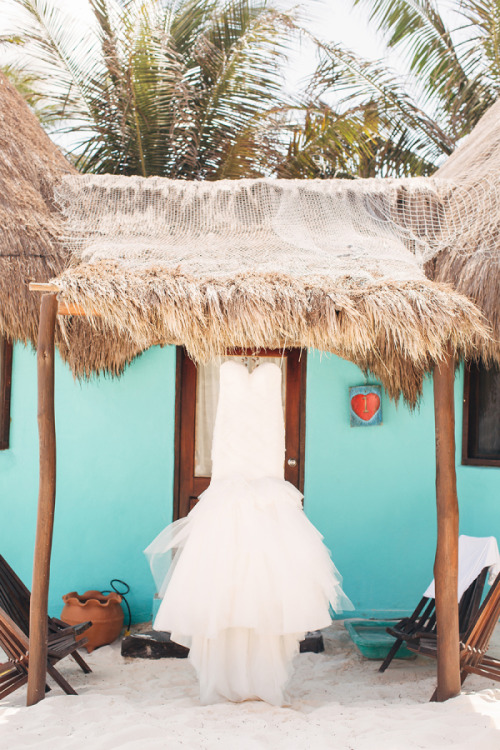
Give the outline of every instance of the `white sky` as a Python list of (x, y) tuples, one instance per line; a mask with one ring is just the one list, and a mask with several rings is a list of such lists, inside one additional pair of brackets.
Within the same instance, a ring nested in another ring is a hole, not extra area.
[[(358, 8), (353, 9), (351, 0), (292, 0), (276, 0), (277, 4), (285, 10), (299, 8), (301, 17), (312, 32), (325, 40), (340, 43), (366, 57), (382, 57), (384, 53), (384, 44), (368, 26), (366, 19), (366, 10)], [(10, 20), (15, 17), (15, 8), (6, 0), (0, 0), (0, 34), (8, 30)], [(88, 12), (88, 5), (87, 0), (56, 0), (56, 2), (73, 15), (84, 14)], [(309, 50), (302, 49), (298, 56), (296, 67), (298, 79), (301, 71), (308, 72), (310, 68), (314, 66), (314, 54)]]
[(357, 7), (353, 8), (352, 0), (305, 0), (301, 3), (292, 2), (288, 0), (279, 0), (284, 9), (300, 7), (302, 15), (311, 31), (324, 40), (339, 43), (357, 52), (363, 56), (371, 58), (382, 57), (384, 53), (384, 45), (382, 40), (368, 24), (366, 8)]
[[(358, 6), (354, 9), (351, 0), (304, 0), (301, 4), (290, 0), (279, 0), (279, 4), (286, 10), (298, 7), (301, 18), (312, 33), (322, 40), (339, 44), (358, 53), (362, 57), (375, 59), (388, 56), (381, 36), (377, 35), (373, 27), (369, 28), (366, 9)], [(299, 87), (305, 77), (313, 72), (316, 66), (316, 57), (312, 45), (303, 44), (297, 52), (296, 58), (290, 59), (290, 84), (292, 88)]]

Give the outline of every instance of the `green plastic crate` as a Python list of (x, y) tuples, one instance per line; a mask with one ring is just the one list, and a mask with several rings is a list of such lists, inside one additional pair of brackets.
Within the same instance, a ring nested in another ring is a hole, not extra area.
[[(345, 620), (344, 624), (351, 638), (361, 653), (365, 658), (377, 660), (384, 660), (395, 641), (393, 636), (386, 632), (386, 628), (396, 624), (397, 620), (371, 620), (352, 619)], [(408, 650), (405, 644), (403, 643), (396, 654), (395, 658), (400, 659), (406, 659), (415, 658), (415, 654)]]

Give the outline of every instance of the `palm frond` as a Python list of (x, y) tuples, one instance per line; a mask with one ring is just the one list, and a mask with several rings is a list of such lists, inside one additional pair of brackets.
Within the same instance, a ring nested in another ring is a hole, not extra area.
[(453, 146), (453, 139), (448, 136), (438, 123), (421, 109), (409, 94), (403, 81), (379, 61), (367, 61), (338, 45), (326, 44), (318, 41), (321, 56), (319, 65), (311, 84), (312, 89), (324, 96), (328, 92), (335, 91), (337, 96), (344, 93), (339, 103), (351, 106), (353, 101), (371, 103), (380, 119), (396, 141), (403, 138), (406, 147), (426, 163), (433, 163), (444, 153), (451, 153)]
[[(280, 67), (293, 27), (292, 17), (256, 0), (88, 0), (94, 18), (85, 29), (49, 0), (12, 0), (24, 13), (20, 26), (22, 41), (32, 60), (49, 75), (48, 97), (58, 114), (56, 134), (72, 130), (74, 156), (80, 169), (148, 175), (157, 174), (188, 178), (214, 177), (223, 173), (237, 176), (235, 164), (246, 170), (262, 169), (258, 129), (265, 112), (285, 102)], [(250, 155), (253, 148), (255, 163), (252, 167)], [(223, 166), (226, 158), (231, 160), (231, 166)]]
[(426, 98), (426, 103), (435, 108), (437, 118), (443, 122), (455, 142), (468, 132), (497, 97), (500, 90), (500, 6), (497, 0), (450, 0), (448, 9), (454, 11), (450, 18), (461, 19), (458, 26), (453, 28), (448, 25), (435, 0), (354, 0), (354, 4), (364, 4), (369, 10), (370, 18), (387, 37), (388, 45), (401, 50), (409, 62), (409, 69), (419, 83)]

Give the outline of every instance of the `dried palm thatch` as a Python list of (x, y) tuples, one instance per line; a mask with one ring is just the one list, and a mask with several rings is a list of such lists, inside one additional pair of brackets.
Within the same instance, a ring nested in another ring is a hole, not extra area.
[(158, 268), (136, 271), (113, 262), (84, 264), (64, 273), (56, 280), (65, 302), (83, 308), (91, 319), (107, 326), (114, 341), (129, 335), (143, 350), (154, 344), (183, 344), (195, 361), (206, 361), (233, 347), (271, 348), (290, 347), (309, 347), (338, 354), (377, 376), (393, 399), (402, 394), (407, 402), (414, 406), (421, 392), (423, 378), (441, 358), (449, 340), (458, 356), (474, 357), (487, 333), (476, 308), (463, 297), (446, 287), (429, 282), (374, 282), (365, 288), (357, 286), (352, 279), (341, 280), (336, 284), (327, 279), (297, 280), (288, 275), (251, 273), (226, 279), (206, 278), (201, 281), (177, 271), (166, 271)]
[[(483, 358), (500, 364), (500, 202), (498, 198), (500, 182), (500, 99), (488, 111), (463, 143), (436, 173), (436, 177), (462, 182), (462, 202), (454, 207), (454, 212), (467, 215), (468, 223), (461, 233), (458, 241), (443, 248), (428, 268), (429, 277), (441, 282), (451, 283), (455, 289), (474, 301), (483, 312), (492, 329), (493, 335), (490, 344), (484, 347)], [(450, 222), (455, 218), (450, 214)]]
[[(67, 266), (70, 254), (61, 241), (63, 217), (54, 200), (54, 186), (60, 182), (62, 175), (77, 173), (45, 133), (21, 96), (0, 72), (0, 334), (10, 339), (35, 344), (38, 332), (40, 296), (29, 291), (28, 284), (33, 281), (44, 282), (57, 275)], [(137, 348), (125, 339), (121, 344), (121, 351), (116, 355), (115, 346), (98, 326), (91, 328), (86, 320), (77, 319), (68, 324), (66, 339), (58, 330), (57, 341), (63, 358), (68, 360), (74, 372), (80, 374), (104, 370), (119, 372), (138, 352)]]
[[(28, 291), (28, 282), (55, 280), (62, 300), (79, 307), (86, 315), (61, 318), (57, 339), (60, 352), (78, 377), (104, 371), (116, 374), (140, 352), (155, 344), (183, 344), (195, 359), (202, 362), (232, 347), (311, 347), (336, 353), (376, 375), (395, 399), (401, 393), (410, 404), (417, 402), (424, 376), (441, 358), (449, 342), (460, 357), (473, 357), (486, 350), (488, 335), (478, 310), (460, 294), (426, 279), (421, 266), (428, 257), (429, 237), (443, 244), (443, 212), (449, 201), (449, 186), (441, 193), (432, 181), (366, 181), (362, 185), (332, 181), (317, 191), (308, 180), (298, 216), (296, 188), (281, 181), (241, 181), (231, 183), (229, 204), (227, 185), (124, 178), (78, 176), (45, 134), (17, 92), (0, 76), (0, 265), (0, 332), (10, 338), (34, 342), (37, 337), (39, 296)], [(266, 200), (279, 218), (270, 229), (262, 219)], [(61, 186), (66, 220), (55, 202), (55, 186)], [(238, 228), (227, 238), (227, 219), (236, 216)], [(341, 231), (347, 215), (351, 240)], [(333, 199), (340, 208), (338, 215), (328, 209)], [(317, 222), (327, 245), (318, 241)], [(214, 210), (222, 222), (213, 227)], [(183, 244), (187, 231), (194, 245)], [(178, 213), (172, 221), (172, 205)]]
[(409, 404), (415, 404), (421, 391), (423, 376), (440, 360), (449, 341), (458, 356), (474, 357), (488, 335), (477, 309), (462, 296), (425, 278), (422, 267), (429, 247), (428, 236), (441, 237), (439, 218), (442, 199), (432, 182), (415, 180), (303, 181), (252, 180), (211, 183), (190, 183), (168, 180), (102, 176), (66, 177), (59, 191), (68, 220), (66, 239), (74, 261), (55, 281), (63, 301), (108, 328), (114, 341), (127, 336), (141, 349), (164, 343), (183, 344), (195, 361), (206, 361), (232, 347), (309, 347), (338, 354), (376, 375), (394, 399), (402, 393)]
[(0, 323), (0, 333), (24, 341), (36, 341), (40, 300), (27, 289), (31, 280), (44, 280), (59, 273), (65, 265), (64, 260), (66, 255), (58, 241), (61, 229), (61, 216), (54, 204), (53, 187), (63, 174), (74, 171), (42, 130), (35, 116), (30, 112), (23, 99), (0, 72)]

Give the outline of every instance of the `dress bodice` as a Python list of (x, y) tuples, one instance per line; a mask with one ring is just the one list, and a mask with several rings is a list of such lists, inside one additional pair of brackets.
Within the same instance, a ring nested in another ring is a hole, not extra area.
[(258, 479), (264, 477), (284, 478), (285, 434), (281, 393), (281, 369), (273, 363), (265, 363), (258, 366), (251, 374), (244, 365), (229, 360), (221, 365), (219, 401), (214, 429), (212, 452), (212, 480), (237, 475), (249, 479)]

